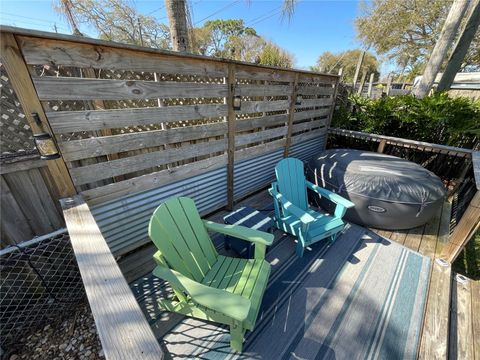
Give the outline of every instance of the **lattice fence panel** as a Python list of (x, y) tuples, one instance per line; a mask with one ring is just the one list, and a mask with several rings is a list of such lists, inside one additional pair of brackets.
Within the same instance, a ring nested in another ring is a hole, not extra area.
[(33, 135), (16, 95), (12, 87), (7, 74), (3, 65), (0, 62), (0, 90), (1, 94), (0, 99), (0, 139), (1, 147), (0, 152), (3, 154), (10, 154), (30, 152), (35, 152), (33, 140)]

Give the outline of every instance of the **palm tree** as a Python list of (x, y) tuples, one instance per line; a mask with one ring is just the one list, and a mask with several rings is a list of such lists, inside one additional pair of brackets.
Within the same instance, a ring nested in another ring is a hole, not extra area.
[(187, 0), (165, 0), (165, 4), (169, 23), (172, 46), (173, 50), (181, 52), (186, 52), (190, 51), (189, 30), (189, 26), (187, 18), (188, 11), (187, 8)]
[[(189, 36), (189, 27), (191, 28), (190, 20), (187, 4), (187, 0), (165, 0), (165, 4), (169, 25), (173, 51), (186, 52), (191, 51), (191, 46)], [(299, 0), (284, 0), (283, 7), (283, 16), (286, 16), (290, 19), (293, 14), (295, 5)]]

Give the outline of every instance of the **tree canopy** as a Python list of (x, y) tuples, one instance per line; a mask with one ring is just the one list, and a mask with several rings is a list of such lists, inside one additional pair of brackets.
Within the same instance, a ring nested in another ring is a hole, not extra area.
[(93, 27), (97, 32), (100, 39), (108, 40), (157, 48), (170, 48), (170, 41), (169, 30), (167, 26), (158, 22), (154, 17), (142, 15), (125, 0), (76, 0), (60, 1), (54, 5), (55, 10), (61, 13), (65, 13), (65, 7), (67, 3), (71, 14), (78, 23), (87, 25)]
[[(154, 17), (142, 15), (134, 8), (130, 6), (128, 0), (57, 0), (56, 10), (69, 17), (73, 17), (70, 21), (89, 26), (96, 30), (98, 37), (102, 39), (156, 48), (171, 49), (170, 31), (168, 26), (157, 21)], [(272, 42), (260, 37), (253, 28), (245, 26), (244, 21), (240, 19), (206, 21), (202, 27), (192, 29), (192, 37), (191, 52), (198, 54), (219, 57), (280, 67), (292, 67), (294, 63), (293, 55)]]
[[(353, 80), (358, 60), (362, 50), (358, 49), (354, 49), (337, 53), (325, 52), (320, 55), (317, 61), (317, 65), (311, 69), (328, 73), (338, 73), (339, 69), (343, 67), (343, 79), (349, 83)], [(379, 76), (379, 62), (373, 54), (366, 52), (361, 69), (360, 74), (366, 73), (367, 75), (374, 73), (375, 80), (377, 80)]]
[[(372, 46), (378, 54), (385, 55), (407, 70), (423, 71), (422, 67), (426, 62), (440, 34), (447, 15), (452, 3), (451, 0), (374, 0), (370, 2), (363, 1), (360, 6), (361, 14), (355, 21), (359, 39), (367, 46)], [(480, 32), (478, 32), (470, 47), (470, 51), (465, 58), (464, 67), (480, 64)]]

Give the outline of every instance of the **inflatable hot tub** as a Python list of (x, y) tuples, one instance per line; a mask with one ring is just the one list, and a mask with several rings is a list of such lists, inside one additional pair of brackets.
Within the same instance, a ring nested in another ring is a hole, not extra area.
[[(356, 206), (347, 211), (345, 218), (355, 223), (381, 229), (397, 230), (408, 229), (425, 224), (442, 205), (445, 195), (445, 189), (441, 181), (436, 175), (417, 164), (397, 157), (371, 152), (346, 149), (331, 149), (323, 152), (311, 160), (307, 166), (307, 176), (310, 181), (337, 193), (353, 202)], [(317, 196), (312, 199), (314, 204), (319, 205), (330, 212), (334, 210), (332, 204), (324, 199), (319, 200)]]

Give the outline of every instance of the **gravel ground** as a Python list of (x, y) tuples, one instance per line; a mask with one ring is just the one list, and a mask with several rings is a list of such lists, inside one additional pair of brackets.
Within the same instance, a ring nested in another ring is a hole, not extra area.
[(43, 360), (68, 360), (72, 359), (79, 360), (105, 360), (89, 306), (86, 304), (78, 307), (75, 312), (74, 315), (63, 321), (56, 324), (51, 324), (19, 341), (16, 351), (12, 351), (5, 359), (12, 360), (34, 359)]

